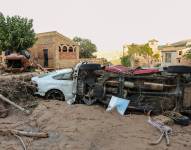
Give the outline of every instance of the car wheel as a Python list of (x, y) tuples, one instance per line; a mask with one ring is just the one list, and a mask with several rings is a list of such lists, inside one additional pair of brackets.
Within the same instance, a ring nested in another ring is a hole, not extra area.
[(181, 73), (179, 74), (187, 73), (191, 73), (191, 67), (189, 66), (170, 66), (167, 68), (167, 72), (170, 73)]
[(64, 100), (64, 96), (62, 92), (59, 90), (54, 89), (49, 91), (48, 91), (45, 96), (47, 98), (45, 99), (59, 100)]
[(90, 88), (84, 96), (83, 96), (82, 100), (85, 104), (90, 105), (92, 105), (96, 103), (97, 101), (96, 97), (93, 96), (93, 90), (91, 89)]

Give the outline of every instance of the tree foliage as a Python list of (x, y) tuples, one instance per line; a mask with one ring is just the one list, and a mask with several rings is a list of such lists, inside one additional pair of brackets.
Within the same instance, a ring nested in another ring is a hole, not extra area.
[(191, 49), (190, 49), (182, 56), (188, 60), (191, 60)]
[(152, 48), (149, 47), (148, 42), (147, 44), (141, 45), (139, 49), (140, 49), (140, 54), (144, 56), (150, 56), (150, 58), (153, 54)]
[(124, 56), (120, 58), (121, 60), (121, 64), (127, 67), (130, 67), (131, 65), (131, 60), (129, 55), (125, 55), (127, 56)]
[(152, 48), (150, 48), (148, 43), (147, 43), (143, 45), (140, 45), (132, 44), (128, 46), (128, 51), (126, 56), (121, 57), (121, 63), (126, 66), (133, 66), (136, 61), (136, 56), (142, 56), (146, 58), (148, 62), (148, 66), (150, 66), (151, 60), (153, 60), (158, 61), (160, 57), (160, 55), (158, 54), (153, 54)]
[(18, 16), (14, 16), (10, 17), (10, 16), (5, 17), (2, 15), (0, 15), (0, 50), (4, 51), (8, 49), (14, 51), (19, 52), (28, 48), (32, 47), (36, 40), (35, 35), (35, 33), (33, 29), (33, 20), (31, 19), (25, 18)]
[(88, 39), (84, 39), (79, 37), (75, 37), (74, 36), (73, 41), (79, 43), (80, 47), (80, 58), (95, 58), (95, 55), (94, 57), (93, 53), (97, 52), (97, 48), (95, 44), (91, 42), (92, 41)]
[(134, 56), (136, 54), (140, 55), (139, 54), (141, 53), (140, 48), (140, 46), (135, 44), (132, 44), (128, 46), (128, 55), (130, 56)]
[(152, 56), (153, 60), (158, 61), (160, 60), (160, 55), (161, 54), (157, 53), (153, 55)]

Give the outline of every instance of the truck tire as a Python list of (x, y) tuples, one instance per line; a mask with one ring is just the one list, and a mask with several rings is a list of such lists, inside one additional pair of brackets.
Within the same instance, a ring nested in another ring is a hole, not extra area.
[(99, 64), (83, 64), (80, 66), (80, 70), (101, 70), (101, 65)]
[(95, 98), (83, 97), (82, 100), (85, 104), (89, 106), (95, 104), (97, 101), (97, 99)]
[(170, 73), (179, 73), (180, 74), (191, 73), (191, 67), (189, 66), (170, 66), (167, 68), (167, 72)]

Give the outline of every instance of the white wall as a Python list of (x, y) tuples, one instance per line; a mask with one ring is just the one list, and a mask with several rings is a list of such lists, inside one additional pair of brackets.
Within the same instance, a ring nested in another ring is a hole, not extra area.
[[(161, 52), (162, 60), (161, 66), (164, 67), (166, 67), (172, 65), (177, 65), (178, 63), (177, 58), (176, 60), (177, 56), (177, 52)], [(170, 63), (166, 62), (165, 61), (165, 54), (167, 53), (171, 53), (171, 62)]]

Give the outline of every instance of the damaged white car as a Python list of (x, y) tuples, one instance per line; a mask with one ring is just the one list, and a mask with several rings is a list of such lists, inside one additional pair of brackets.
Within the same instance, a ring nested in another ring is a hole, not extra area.
[[(86, 74), (81, 73), (79, 77), (79, 72), (83, 72), (84, 68), (86, 70), (96, 70), (102, 69), (101, 68), (99, 64), (87, 64), (87, 62), (83, 62), (76, 65), (75, 68), (63, 69), (51, 72), (35, 77), (32, 78), (33, 83), (37, 86), (38, 91), (34, 94), (39, 95), (45, 97), (47, 98), (45, 99), (50, 99), (65, 100), (70, 104), (74, 103), (76, 101), (76, 97), (78, 97), (88, 103), (90, 100), (84, 92), (84, 88), (85, 88), (83, 83), (81, 83), (81, 80), (85, 80), (82, 77), (84, 76), (85, 78)], [(90, 77), (93, 74), (89, 72)], [(93, 78), (92, 78), (93, 80), (95, 79)], [(83, 99), (82, 97), (83, 94)]]
[(74, 97), (72, 90), (73, 91), (74, 80), (73, 79), (73, 69), (61, 69), (63, 70), (59, 70), (41, 75), (36, 77), (33, 77), (32, 80), (36, 85), (38, 90), (35, 94), (42, 96), (44, 96), (48, 99), (49, 99), (67, 100), (75, 98)]

